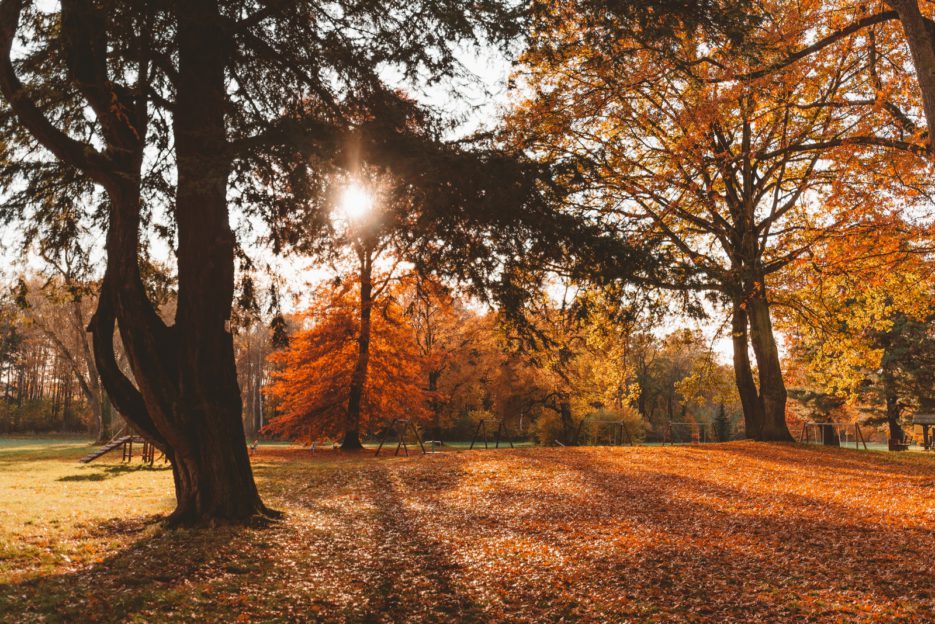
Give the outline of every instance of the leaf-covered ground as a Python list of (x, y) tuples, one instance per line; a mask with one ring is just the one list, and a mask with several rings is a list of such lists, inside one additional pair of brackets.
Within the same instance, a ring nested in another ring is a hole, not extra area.
[(935, 622), (935, 456), (900, 455), (748, 443), (694, 447), (489, 450), (404, 458), (343, 457), (288, 448), (261, 448), (254, 461), (264, 498), (287, 515), (269, 528), (231, 528), (166, 531), (154, 519), (171, 509), (170, 472), (106, 465), (79, 466), (73, 462), (85, 449), (77, 445), (0, 447), (0, 621), (263, 622), (347, 621), (360, 622), (510, 621), (715, 622)]

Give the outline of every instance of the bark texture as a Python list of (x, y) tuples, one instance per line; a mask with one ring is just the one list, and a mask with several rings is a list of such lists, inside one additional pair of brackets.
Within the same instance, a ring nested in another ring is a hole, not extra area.
[[(168, 5), (175, 19), (178, 63), (173, 114), (177, 174), (175, 217), (178, 237), (178, 307), (175, 325), (167, 326), (147, 296), (138, 264), (141, 205), (141, 173), (149, 121), (147, 95), (152, 55), (149, 29), (157, 7), (142, 5), (152, 14), (141, 15), (137, 46), (137, 83), (130, 86), (119, 83), (127, 74), (108, 69), (107, 19), (100, 6), (86, 0), (62, 0), (59, 45), (68, 70), (68, 81), (99, 123), (103, 150), (75, 140), (48, 121), (16, 76), (10, 54), (22, 7), (22, 0), (1, 0), (0, 5), (0, 90), (26, 131), (61, 161), (78, 169), (106, 191), (110, 205), (106, 243), (107, 261), (96, 312), (89, 323), (96, 367), (108, 396), (133, 427), (167, 455), (172, 464), (178, 505), (169, 520), (180, 523), (242, 521), (267, 512), (257, 493), (246, 449), (229, 323), (234, 283), (234, 239), (228, 221), (226, 194), (231, 163), (225, 129), (225, 68), (230, 47), (216, 0), (189, 0)], [(113, 341), (117, 328), (134, 378), (131, 382), (117, 364)]]

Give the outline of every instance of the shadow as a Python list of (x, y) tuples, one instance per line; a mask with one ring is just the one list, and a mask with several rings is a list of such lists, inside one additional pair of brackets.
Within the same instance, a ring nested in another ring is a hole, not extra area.
[[(707, 445), (703, 447), (691, 447), (709, 452), (724, 453), (757, 462), (765, 462), (780, 467), (787, 467), (791, 464), (800, 463), (806, 458), (810, 466), (832, 469), (840, 473), (845, 469), (850, 470), (847, 474), (865, 476), (869, 473), (888, 474), (899, 474), (907, 476), (931, 476), (935, 466), (935, 455), (894, 453), (885, 451), (867, 451), (841, 447), (829, 447), (813, 444), (744, 443), (739, 444), (728, 443)], [(765, 457), (762, 452), (763, 447), (769, 449), (770, 455)]]
[(102, 481), (123, 475), (142, 471), (149, 472), (158, 472), (171, 470), (171, 465), (163, 465), (165, 466), (144, 464), (138, 465), (121, 464), (117, 465), (95, 466), (89, 467), (100, 471), (82, 474), (68, 475), (58, 478), (57, 481), (64, 482)]
[[(870, 606), (919, 622), (911, 616), (935, 612), (935, 595), (929, 582), (935, 567), (935, 559), (924, 551), (931, 538), (931, 527), (887, 525), (871, 515), (861, 518), (851, 507), (796, 493), (755, 492), (705, 479), (697, 479), (590, 455), (584, 471), (580, 462), (566, 456), (528, 458), (550, 470), (575, 475), (590, 492), (594, 510), (582, 515), (579, 501), (560, 501), (540, 493), (539, 504), (550, 508), (545, 524), (573, 517), (599, 523), (612, 532), (615, 519), (640, 538), (639, 543), (626, 551), (599, 551), (576, 579), (585, 586), (595, 583), (594, 571), (616, 576), (614, 586), (636, 599), (655, 603), (659, 589), (664, 587), (672, 605), (689, 612), (708, 613), (712, 621), (734, 620), (736, 605), (745, 605), (745, 621), (840, 621), (864, 616)], [(554, 540), (540, 530), (530, 530), (529, 535), (560, 546), (561, 536)], [(582, 553), (574, 554), (575, 543), (564, 543), (570, 555), (582, 559)], [(529, 496), (523, 493), (505, 491), (502, 496)], [(752, 513), (770, 507), (770, 513)]]
[[(186, 595), (196, 598), (199, 579), (211, 576), (239, 555), (233, 546), (248, 529), (240, 527), (164, 530), (162, 515), (105, 521), (85, 528), (89, 536), (106, 540), (125, 538), (132, 541), (120, 551), (97, 562), (69, 573), (33, 577), (22, 581), (0, 585), (0, 622), (57, 622), (61, 623), (183, 620), (179, 615), (180, 601), (184, 605)], [(215, 614), (217, 621), (229, 621), (230, 610)]]
[[(461, 622), (486, 621), (484, 610), (459, 588), (454, 578), (461, 569), (454, 563), (444, 545), (431, 537), (431, 532), (425, 524), (433, 520), (410, 509), (407, 499), (412, 496), (431, 496), (432, 492), (422, 488), (413, 490), (406, 481), (406, 470), (391, 470), (385, 463), (368, 473), (369, 489), (372, 493), (372, 500), (378, 515), (383, 542), (377, 555), (378, 582), (369, 588), (366, 620), (400, 622), (410, 620), (438, 622), (442, 621)], [(440, 483), (436, 482), (431, 485), (438, 488)]]
[[(791, 447), (770, 451), (725, 445), (717, 448), (679, 447), (661, 456), (655, 448), (569, 449), (476, 453), (341, 465), (325, 471), (312, 462), (254, 466), (264, 500), (287, 513), (287, 520), (263, 529), (240, 527), (164, 530), (156, 517), (117, 519), (80, 528), (91, 538), (125, 544), (119, 552), (64, 573), (0, 584), (0, 622), (237, 622), (537, 622), (560, 621), (753, 622), (929, 621), (935, 602), (931, 581), (935, 568), (927, 506), (905, 516), (830, 499), (826, 489), (783, 488), (782, 479), (801, 472), (802, 453)], [(878, 487), (895, 496), (909, 491), (906, 477), (933, 477), (935, 470), (892, 470), (886, 481), (873, 467), (858, 480), (854, 457), (836, 452), (815, 454), (815, 479), (845, 477), (847, 491)], [(758, 481), (730, 471), (755, 470)], [(743, 454), (750, 462), (728, 461)]]

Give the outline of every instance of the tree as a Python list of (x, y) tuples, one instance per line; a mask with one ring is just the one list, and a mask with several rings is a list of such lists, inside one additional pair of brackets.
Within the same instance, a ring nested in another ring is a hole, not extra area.
[[(3, 120), (8, 140), (3, 179), (11, 197), (5, 209), (48, 222), (81, 208), (71, 198), (97, 197), (85, 216), (107, 231), (107, 258), (95, 314), (90, 321), (96, 364), (108, 394), (129, 422), (170, 458), (178, 501), (170, 522), (240, 521), (266, 512), (255, 487), (240, 423), (242, 409), (229, 324), (234, 291), (236, 242), (230, 223), (230, 201), (275, 225), (312, 215), (321, 222), (318, 185), (336, 163), (346, 163), (353, 152), (425, 176), (425, 162), (445, 160), (462, 174), (483, 172), (491, 160), (448, 145), (412, 122), (421, 112), (384, 87), (381, 77), (386, 66), (398, 69), (406, 78), (436, 80), (455, 73), (454, 42), (477, 41), (485, 32), (495, 39), (515, 33), (514, 11), (494, 1), (469, 10), (457, 3), (415, 2), (237, 3), (208, 0), (162, 3), (67, 0), (54, 12), (26, 0), (0, 2), (0, 90), (9, 108)], [(138, 263), (142, 228), (161, 231), (174, 242), (178, 281), (178, 306), (172, 326), (162, 320), (146, 294)], [(478, 184), (469, 192), (439, 182), (435, 171), (436, 205), (443, 211), (478, 195)], [(118, 368), (112, 342), (117, 327), (133, 374), (133, 381)], [(490, 205), (522, 204), (503, 190)], [(168, 218), (167, 228), (151, 218), (161, 210)]]
[[(878, 142), (861, 149), (854, 135), (869, 126), (901, 133), (901, 125), (864, 96), (872, 87), (873, 64), (866, 50), (852, 50), (819, 66), (795, 65), (745, 81), (726, 82), (724, 76), (739, 76), (751, 69), (749, 56), (718, 47), (718, 43), (676, 32), (662, 50), (631, 36), (631, 29), (585, 3), (554, 3), (541, 14), (524, 60), (529, 95), (510, 119), (514, 140), (544, 161), (563, 163), (567, 210), (586, 214), (632, 245), (639, 241), (664, 260), (665, 271), (625, 277), (655, 287), (710, 293), (730, 310), (736, 383), (743, 407), (747, 435), (761, 440), (792, 440), (785, 422), (786, 391), (772, 323), (770, 282), (794, 260), (830, 234), (858, 222), (863, 214), (882, 209), (881, 191), (899, 195), (900, 176), (907, 175), (917, 185), (922, 164), (895, 148), (886, 153)], [(770, 3), (770, 29), (758, 32), (760, 50), (802, 46), (788, 35), (806, 36), (800, 29), (815, 8)], [(858, 115), (849, 103), (858, 96), (863, 107)], [(751, 345), (757, 362), (756, 379), (749, 354)], [(615, 267), (602, 263), (601, 269), (612, 277)], [(590, 29), (596, 19), (603, 30)]]
[[(280, 414), (267, 424), (266, 431), (308, 443), (327, 437), (339, 436), (344, 439), (343, 450), (361, 449), (359, 438), (361, 431), (372, 431), (389, 418), (403, 417), (424, 420), (430, 416), (428, 405), (432, 395), (425, 389), (423, 363), (412, 329), (394, 296), (385, 296), (370, 302), (371, 312), (367, 340), (367, 372), (361, 384), (357, 385), (360, 370), (361, 284), (353, 279), (345, 283), (324, 285), (316, 295), (316, 304), (301, 317), (305, 327), (292, 336), (288, 347), (270, 356), (278, 368), (267, 391), (278, 403)], [(351, 413), (347, 406), (356, 392), (357, 410)]]
[(534, 384), (526, 380), (526, 385), (539, 389), (532, 401), (558, 414), (559, 422), (554, 439), (566, 445), (576, 444), (582, 419), (593, 410), (605, 408), (621, 410), (630, 404), (635, 389), (630, 385), (629, 338), (640, 317), (638, 307), (630, 306), (622, 293), (614, 288), (578, 287), (569, 285), (564, 288), (561, 298), (554, 298), (547, 292), (540, 292), (525, 310), (525, 317), (517, 320), (504, 315), (504, 323), (513, 350), (521, 357), (520, 361), (534, 373)]
[(933, 337), (935, 279), (933, 271), (931, 235), (924, 226), (895, 216), (875, 222), (872, 229), (829, 241), (815, 249), (807, 263), (801, 263), (787, 275), (780, 301), (781, 322), (788, 335), (793, 356), (804, 365), (804, 372), (814, 388), (807, 395), (832, 406), (846, 402), (860, 405), (881, 416), (867, 420), (887, 423), (891, 440), (902, 440), (901, 420), (903, 415), (931, 397), (932, 382), (935, 377), (935, 341)]
[(416, 341), (426, 368), (426, 388), (431, 395), (430, 406), (435, 439), (442, 440), (442, 413), (449, 398), (440, 391), (443, 379), (457, 364), (455, 360), (465, 357), (468, 349), (477, 342), (479, 332), (484, 328), (478, 323), (470, 323), (471, 315), (449, 289), (440, 280), (430, 277), (421, 278), (413, 276), (404, 283), (403, 304), (407, 318), (415, 331)]
[[(783, 55), (753, 71), (734, 75), (732, 79), (750, 79), (781, 70), (796, 62), (816, 62), (816, 57), (840, 54), (842, 49), (861, 47), (870, 53), (873, 84), (877, 91), (871, 101), (885, 111), (902, 126), (903, 132), (895, 137), (887, 131), (885, 126), (866, 128), (848, 140), (856, 143), (885, 145), (918, 153), (935, 149), (931, 137), (935, 129), (935, 22), (923, 14), (923, 9), (918, 0), (883, 0), (883, 7), (843, 0), (817, 3), (810, 19), (801, 21), (798, 27), (801, 32), (810, 32), (808, 44), (792, 50), (785, 50)], [(920, 123), (913, 119), (920, 98), (923, 117)], [(911, 66), (914, 70), (914, 78), (907, 69)]]
[(50, 341), (58, 355), (65, 361), (81, 392), (95, 415), (94, 434), (98, 443), (107, 441), (111, 433), (112, 417), (112, 406), (102, 386), (94, 363), (90, 345), (85, 333), (89, 308), (93, 308), (93, 301), (88, 301), (86, 297), (89, 285), (76, 282), (65, 267), (64, 276), (41, 283), (33, 280), (22, 303), (24, 313), (32, 325), (36, 328)]

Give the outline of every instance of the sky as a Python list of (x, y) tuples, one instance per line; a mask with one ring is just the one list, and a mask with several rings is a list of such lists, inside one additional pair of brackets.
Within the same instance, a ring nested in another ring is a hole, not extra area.
[[(384, 70), (384, 79), (389, 85), (405, 90), (410, 96), (456, 122), (446, 138), (455, 139), (476, 133), (494, 129), (509, 107), (509, 80), (513, 67), (511, 60), (504, 52), (494, 48), (478, 48), (465, 45), (458, 49), (457, 56), (468, 77), (441, 82), (427, 88), (404, 81), (390, 69)], [(318, 265), (308, 258), (296, 257), (276, 257), (262, 249), (255, 247), (249, 251), (252, 256), (269, 264), (274, 274), (285, 279), (286, 291), (282, 303), (286, 311), (293, 311), (309, 305), (308, 296), (315, 284), (334, 275), (330, 267)], [(16, 225), (0, 231), (0, 273), (6, 278), (39, 271), (43, 263), (33, 253), (23, 256)], [(731, 341), (723, 332), (724, 320), (713, 310), (714, 316), (709, 321), (700, 323), (681, 318), (673, 318), (663, 326), (655, 329), (655, 334), (664, 335), (687, 325), (703, 332), (720, 360), (727, 362), (731, 357)], [(152, 257), (171, 264), (171, 252), (164, 240), (149, 240)], [(103, 233), (92, 237), (88, 243), (102, 267), (103, 263)], [(556, 286), (555, 298), (560, 298), (562, 287)], [(262, 225), (253, 222), (252, 227), (262, 230)], [(235, 228), (238, 216), (232, 215)]]

